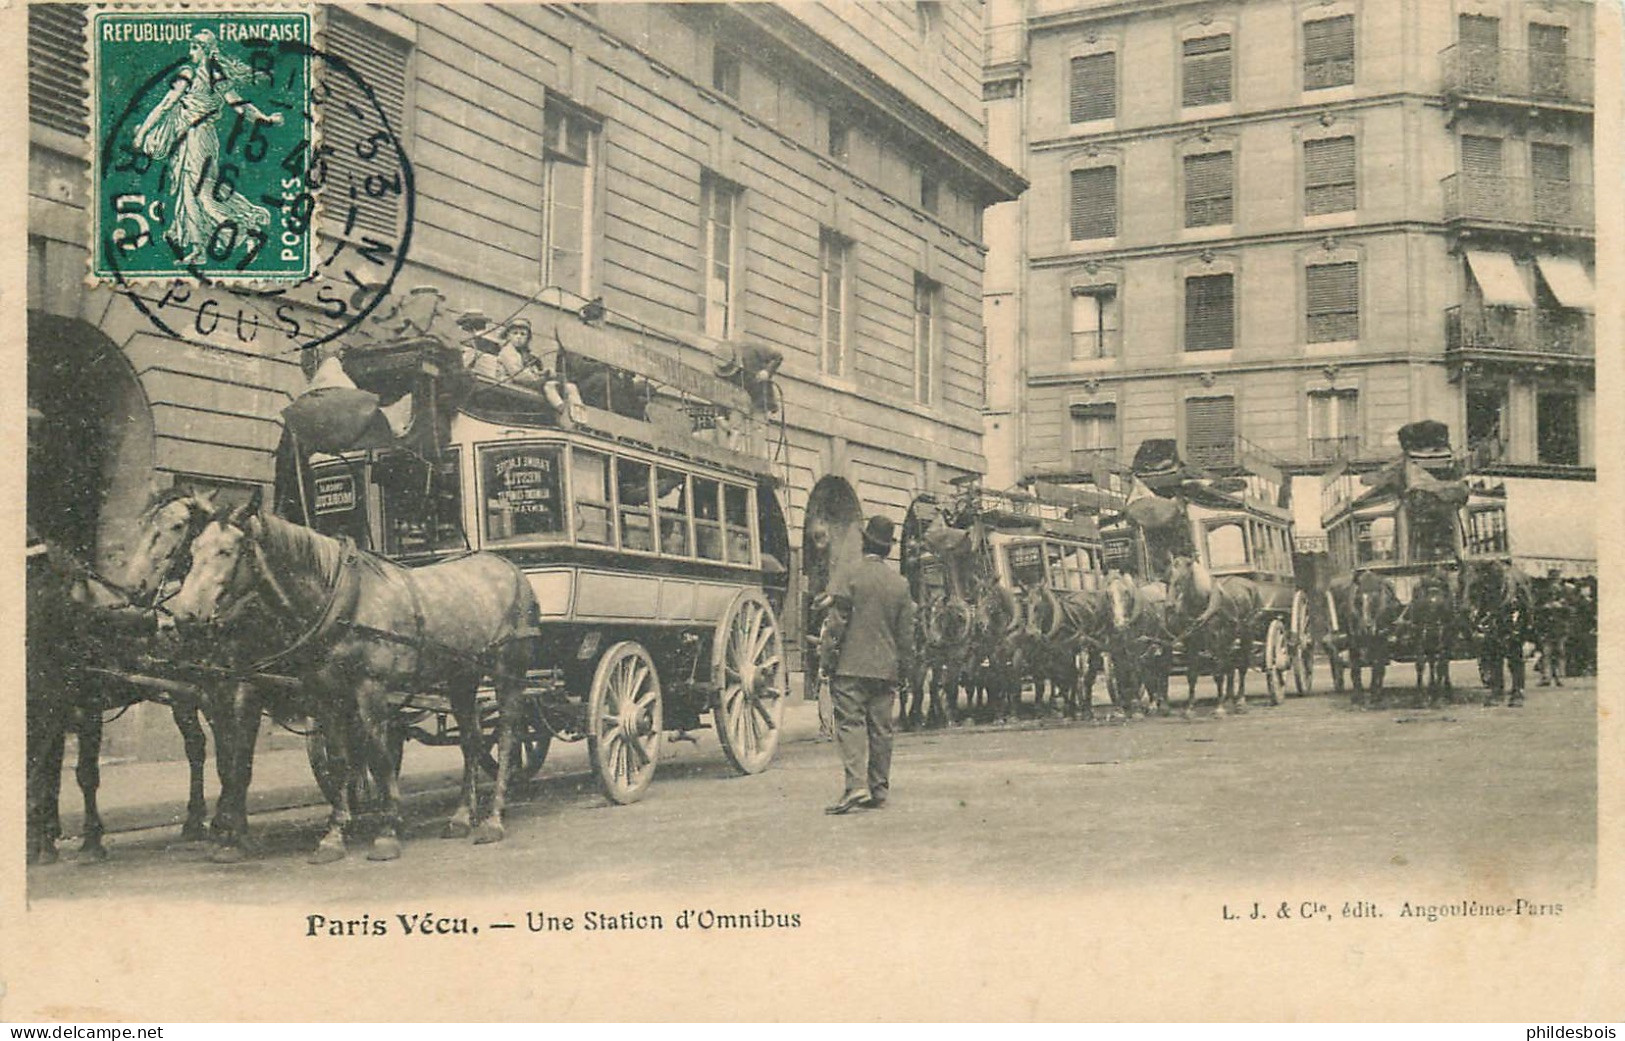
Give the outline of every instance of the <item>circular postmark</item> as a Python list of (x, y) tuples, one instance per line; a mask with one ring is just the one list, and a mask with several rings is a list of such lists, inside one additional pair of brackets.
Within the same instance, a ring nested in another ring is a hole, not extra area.
[(97, 12), (91, 23), (96, 147), (91, 275), (122, 293), (165, 336), (214, 342), (279, 353), (317, 348), (352, 329), (383, 301), (405, 261), (413, 227), (414, 181), (397, 127), (401, 117), (350, 61), (312, 46), (310, 14), (300, 11), (251, 12)]

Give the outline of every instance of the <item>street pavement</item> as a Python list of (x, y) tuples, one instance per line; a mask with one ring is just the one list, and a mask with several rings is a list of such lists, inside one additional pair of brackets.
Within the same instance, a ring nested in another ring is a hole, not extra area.
[[(215, 865), (200, 846), (179, 843), (178, 823), (186, 782), (185, 763), (116, 765), (103, 771), (103, 812), (112, 831), (107, 864), (31, 867), (28, 893), (35, 902), (111, 895), (197, 898), (252, 903), (316, 896), (337, 901), (440, 894), (500, 895), (525, 882), (600, 892), (606, 887), (725, 886), (742, 877), (783, 880), (839, 868), (851, 882), (1016, 886), (1035, 889), (1278, 880), (1337, 872), (1401, 885), (1452, 878), (1541, 886), (1543, 891), (1585, 890), (1594, 884), (1596, 845), (1596, 681), (1582, 678), (1559, 690), (1531, 687), (1527, 707), (1354, 710), (1345, 697), (1322, 694), (1215, 720), (1205, 700), (1195, 717), (1087, 724), (1048, 720), (899, 734), (889, 807), (832, 818), (821, 810), (840, 790), (840, 767), (833, 746), (818, 740), (815, 706), (792, 701), (781, 751), (768, 772), (735, 777), (710, 733), (664, 746), (660, 770), (643, 802), (609, 806), (586, 771), (584, 744), (555, 746), (539, 780), (515, 793), (504, 843), (481, 846), (436, 837), (455, 799), (457, 751), (412, 746), (406, 755), (406, 854), (393, 864), (370, 863), (359, 839), (345, 862), (320, 868), (303, 863), (325, 817), (301, 750), (272, 752), (257, 761), (252, 809), (262, 851), (246, 864)], [(78, 802), (69, 773), (63, 797), (65, 824), (75, 830)]]

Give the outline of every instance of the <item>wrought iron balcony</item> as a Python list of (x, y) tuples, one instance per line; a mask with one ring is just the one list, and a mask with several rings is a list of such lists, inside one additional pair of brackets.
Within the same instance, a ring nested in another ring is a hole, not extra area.
[(1446, 176), (1441, 182), (1445, 220), (1450, 223), (1487, 225), (1500, 227), (1523, 226), (1590, 235), (1594, 233), (1593, 186), (1585, 183), (1462, 173)]
[(1187, 462), (1192, 465), (1208, 470), (1226, 470), (1235, 468), (1238, 464), (1236, 445), (1233, 441), (1229, 443), (1185, 444), (1183, 453)]
[(1338, 460), (1353, 460), (1358, 458), (1361, 439), (1357, 434), (1328, 437), (1309, 437), (1310, 460), (1316, 462), (1326, 462)]
[(1593, 316), (1582, 311), (1490, 307), (1471, 302), (1446, 309), (1446, 353), (1505, 352), (1547, 357), (1555, 355), (1570, 358), (1593, 358), (1595, 350)]
[(1574, 57), (1555, 52), (1488, 47), (1457, 43), (1440, 52), (1444, 92), (1447, 96), (1574, 107), (1592, 106), (1594, 93), (1594, 64), (1591, 59)]

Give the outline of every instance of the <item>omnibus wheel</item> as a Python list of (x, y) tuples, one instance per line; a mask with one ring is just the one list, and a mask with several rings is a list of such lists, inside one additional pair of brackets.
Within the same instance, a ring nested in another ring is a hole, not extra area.
[(1299, 696), (1307, 696), (1313, 693), (1313, 640), (1310, 632), (1308, 599), (1303, 590), (1295, 592), (1292, 611), (1292, 631), (1289, 641), (1295, 690)]
[[(540, 705), (533, 699), (524, 699), (520, 725), (519, 751), (520, 761), (513, 778), (522, 782), (533, 780), (539, 773), (548, 755), (552, 739), (552, 732), (543, 719)], [(497, 776), (498, 766), (496, 755), (499, 731), (493, 719), (489, 727), (482, 736), (484, 744), (480, 762), (485, 774), (493, 779)]]
[(1270, 619), (1265, 638), (1263, 666), (1271, 705), (1279, 706), (1285, 698), (1286, 674), (1291, 665), (1286, 632), (1286, 626), (1282, 619), (1278, 617)]
[(757, 589), (743, 589), (735, 597), (719, 625), (713, 644), (713, 673), (717, 687), (713, 713), (716, 730), (728, 761), (740, 774), (755, 774), (767, 769), (778, 744), (788, 691), (779, 628), (770, 604)]
[(655, 773), (663, 730), (663, 717), (660, 680), (648, 651), (635, 641), (622, 641), (610, 647), (598, 662), (589, 693), (587, 710), (589, 762), (609, 800), (618, 804), (628, 804), (641, 798)]

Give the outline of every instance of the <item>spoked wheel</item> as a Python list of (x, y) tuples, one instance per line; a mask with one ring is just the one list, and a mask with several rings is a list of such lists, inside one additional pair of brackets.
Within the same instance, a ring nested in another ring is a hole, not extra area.
[(1291, 664), (1287, 643), (1286, 626), (1281, 618), (1272, 618), (1266, 633), (1264, 649), (1264, 671), (1271, 705), (1279, 706), (1285, 698), (1286, 673)]
[[(533, 780), (539, 773), (551, 748), (552, 732), (543, 718), (540, 705), (528, 697), (524, 702), (520, 721), (519, 764), (513, 779), (523, 782)], [(482, 712), (483, 750), (480, 762), (483, 770), (490, 778), (495, 778), (498, 770), (496, 755), (499, 736), (499, 718), (494, 710), (489, 713)]]
[(770, 604), (757, 589), (744, 589), (735, 597), (723, 619), (713, 642), (713, 668), (718, 691), (713, 710), (716, 729), (727, 759), (742, 775), (763, 772), (775, 756), (788, 692), (779, 629)]
[(617, 804), (628, 804), (642, 797), (655, 773), (663, 727), (660, 681), (649, 653), (636, 641), (623, 641), (612, 646), (602, 657), (595, 672), (588, 700), (588, 758), (608, 797)]
[(1308, 598), (1303, 590), (1295, 592), (1292, 609), (1292, 627), (1289, 645), (1291, 655), (1294, 684), (1298, 696), (1307, 696), (1313, 693), (1313, 640), (1310, 632)]

